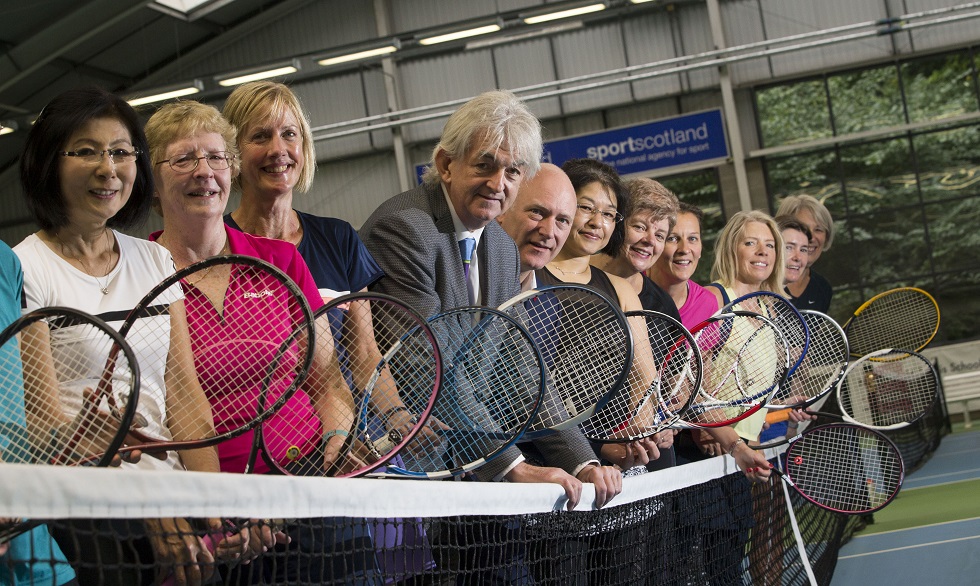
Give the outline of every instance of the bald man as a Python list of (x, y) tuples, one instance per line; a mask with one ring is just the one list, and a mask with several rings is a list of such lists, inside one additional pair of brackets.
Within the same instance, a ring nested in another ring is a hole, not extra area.
[(523, 181), (513, 205), (496, 219), (516, 243), (520, 257), (520, 279), (522, 291), (527, 291), (536, 287), (534, 271), (543, 267), (557, 255), (568, 237), (576, 210), (577, 200), (573, 185), (561, 168), (550, 163), (543, 163), (533, 178)]

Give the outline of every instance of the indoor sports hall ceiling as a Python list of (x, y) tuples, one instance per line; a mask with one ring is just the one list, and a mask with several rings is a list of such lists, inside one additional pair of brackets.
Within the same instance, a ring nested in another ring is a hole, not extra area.
[[(233, 33), (236, 38), (252, 29), (311, 3), (316, 0), (105, 0), (0, 0), (0, 125), (26, 126), (51, 98), (68, 88), (89, 83), (123, 94), (163, 67), (179, 64), (182, 57), (196, 48), (217, 42), (225, 35)], [(24, 132), (0, 137), (0, 173), (15, 162), (22, 144)], [(182, 13), (179, 8), (197, 7)]]

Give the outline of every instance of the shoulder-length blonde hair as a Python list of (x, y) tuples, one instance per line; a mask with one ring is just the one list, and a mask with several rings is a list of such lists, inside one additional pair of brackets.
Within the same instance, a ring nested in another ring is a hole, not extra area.
[(754, 210), (749, 212), (741, 211), (735, 214), (726, 224), (716, 240), (715, 257), (711, 272), (712, 280), (721, 284), (726, 287), (732, 287), (736, 281), (737, 269), (737, 246), (742, 239), (746, 225), (752, 222), (758, 222), (767, 226), (774, 237), (775, 243), (775, 251), (774, 266), (769, 278), (762, 283), (761, 289), (782, 294), (783, 289), (785, 253), (781, 233), (774, 219), (764, 212)]
[[(312, 185), (316, 167), (316, 156), (310, 123), (298, 97), (285, 84), (269, 81), (258, 81), (244, 84), (236, 88), (228, 97), (223, 108), (223, 114), (239, 131), (239, 148), (252, 125), (269, 118), (278, 119), (284, 116), (286, 112), (291, 112), (298, 122), (303, 142), (303, 167), (295, 189), (302, 193), (307, 192)], [(240, 178), (236, 178), (234, 185), (241, 190)]]

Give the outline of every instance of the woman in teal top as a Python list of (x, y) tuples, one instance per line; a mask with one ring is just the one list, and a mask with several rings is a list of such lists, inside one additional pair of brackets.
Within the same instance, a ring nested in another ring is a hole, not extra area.
[[(0, 543), (0, 586), (12, 586), (54, 584), (60, 586), (77, 583), (74, 572), (58, 545), (51, 537), (46, 527), (42, 525), (5, 543)], [(21, 295), (23, 284), (23, 272), (18, 258), (5, 243), (0, 242), (0, 302), (0, 331), (18, 318), (21, 313)], [(17, 393), (4, 393), (0, 396), (9, 400), (0, 400), (0, 461), (8, 461), (3, 452), (9, 448), (5, 432), (7, 426), (26, 426), (23, 397), (18, 402), (10, 399), (19, 397)], [(5, 365), (2, 371), (12, 373), (19, 369), (19, 353), (15, 344), (11, 341), (0, 349), (0, 360)], [(21, 461), (21, 458), (10, 458), (11, 461)], [(0, 522), (13, 520), (0, 518)]]

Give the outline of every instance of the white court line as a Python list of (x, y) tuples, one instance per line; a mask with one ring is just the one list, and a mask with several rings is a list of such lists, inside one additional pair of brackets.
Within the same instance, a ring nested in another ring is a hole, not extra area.
[(923, 525), (874, 533), (861, 535), (861, 534), (854, 535), (852, 539), (871, 538), (881, 535), (885, 535), (893, 533), (909, 531), (925, 528), (935, 527), (957, 523), (976, 521), (980, 521), (980, 517), (971, 517), (973, 518), (960, 519)]
[[(842, 560), (863, 557), (880, 554), (919, 548), (928, 546), (945, 544), (976, 539), (980, 539), (980, 536), (970, 536), (966, 537), (952, 539), (919, 544), (888, 549), (877, 551), (838, 557), (838, 560)], [(880, 533), (875, 535), (881, 535)]]
[[(907, 480), (916, 482), (924, 480), (951, 476), (955, 476), (975, 472), (980, 472), (980, 468), (976, 468), (953, 472), (917, 477), (910, 476)], [(903, 487), (903, 490), (916, 490), (916, 489), (953, 484), (960, 482), (966, 482), (979, 479), (975, 476), (974, 478), (970, 478), (942, 483), (931, 484), (924, 486), (918, 486), (906, 488)]]

